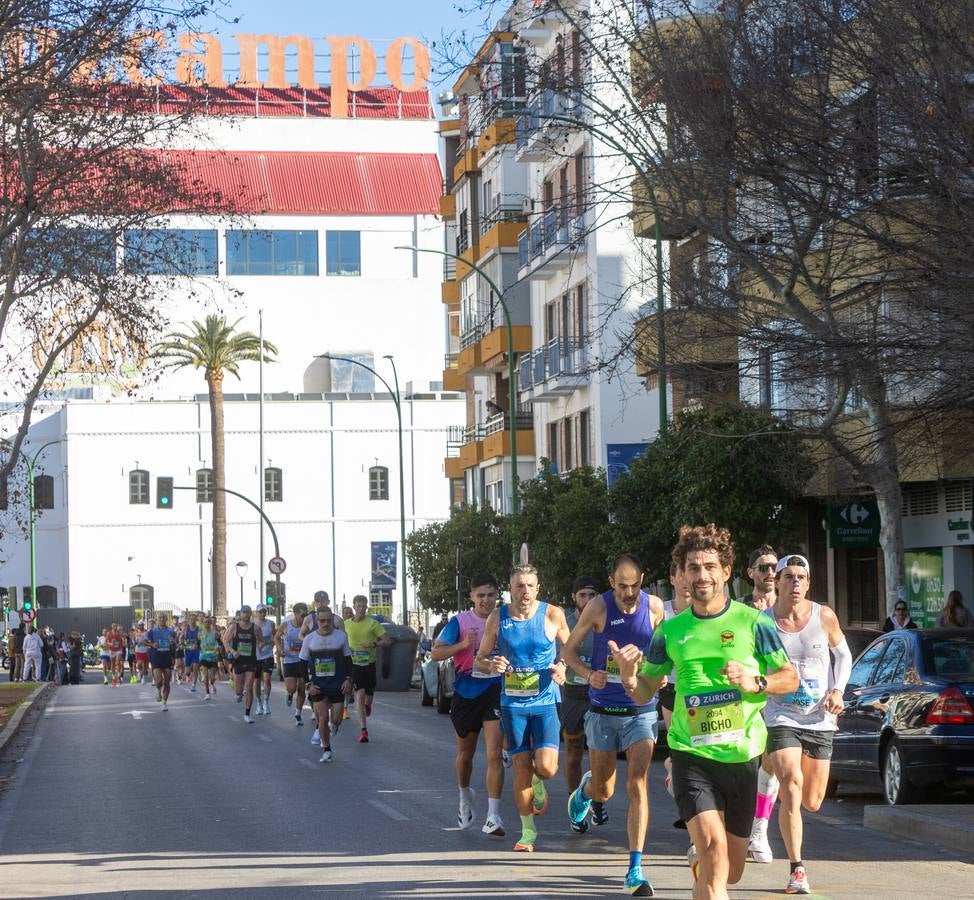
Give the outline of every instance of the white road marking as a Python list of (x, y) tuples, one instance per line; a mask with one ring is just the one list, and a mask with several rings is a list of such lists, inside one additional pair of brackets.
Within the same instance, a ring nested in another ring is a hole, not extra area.
[(369, 805), (383, 813), (388, 817), (396, 821), (408, 821), (408, 817), (400, 813), (390, 806), (379, 800), (367, 800)]
[(317, 769), (319, 767), (309, 759), (303, 757), (298, 759), (299, 763), (309, 768), (313, 769)]
[(264, 734), (258, 734), (257, 737), (261, 740), (267, 742), (272, 742), (272, 738)]

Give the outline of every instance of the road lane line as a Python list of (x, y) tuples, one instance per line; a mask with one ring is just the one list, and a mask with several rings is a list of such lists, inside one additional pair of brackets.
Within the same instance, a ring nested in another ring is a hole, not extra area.
[(309, 759), (303, 757), (298, 759), (299, 763), (305, 766), (313, 769), (317, 769), (319, 767)]
[(272, 738), (266, 735), (262, 734), (257, 734), (258, 739), (262, 740), (266, 742), (272, 742)]
[(402, 814), (384, 802), (377, 800), (367, 800), (368, 804), (381, 812), (390, 818), (396, 821), (408, 821), (408, 817)]

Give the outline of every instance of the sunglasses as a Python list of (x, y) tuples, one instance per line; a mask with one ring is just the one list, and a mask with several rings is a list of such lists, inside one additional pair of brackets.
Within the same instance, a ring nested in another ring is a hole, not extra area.
[(905, 612), (907, 611), (907, 607), (903, 606), (899, 606), (895, 607), (895, 612)]
[(777, 563), (765, 563), (763, 564), (759, 564), (755, 566), (758, 572), (767, 573), (773, 572), (777, 565)]

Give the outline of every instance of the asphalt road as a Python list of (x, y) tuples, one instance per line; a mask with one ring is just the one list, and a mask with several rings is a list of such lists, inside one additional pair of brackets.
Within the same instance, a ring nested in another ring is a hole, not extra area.
[[(61, 688), (44, 711), (35, 714), (0, 764), (0, 897), (181, 898), (321, 897), (506, 898), (626, 896), (622, 884), (626, 862), (623, 799), (610, 802), (610, 823), (583, 836), (570, 833), (565, 814), (566, 791), (560, 779), (552, 784), (550, 810), (539, 822), (538, 852), (530, 856), (512, 853), (517, 819), (507, 787), (501, 811), (511, 831), (505, 839), (489, 838), (478, 829), (486, 809), (482, 788), (476, 808), (478, 828), (457, 831), (452, 732), (448, 718), (420, 706), (417, 692), (379, 695), (370, 725), (371, 744), (357, 745), (353, 726), (334, 739), (335, 762), (323, 766), (309, 740), (311, 727), (297, 728), (276, 683), (273, 715), (248, 726), (225, 684), (211, 704), (183, 688), (175, 689), (168, 713), (161, 713), (151, 688), (127, 685), (116, 689), (93, 684)], [(974, 892), (974, 848), (970, 858), (862, 828), (862, 805), (880, 798), (849, 797), (808, 818), (805, 859), (816, 896), (837, 900), (864, 896), (970, 898)], [(645, 863), (659, 897), (690, 898), (690, 881), (685, 859), (686, 833), (671, 828), (676, 809), (662, 787), (662, 766), (656, 763), (651, 774), (652, 819)], [(765, 898), (783, 895), (788, 863), (778, 859), (772, 866), (750, 865), (732, 898)], [(478, 760), (473, 785), (481, 788), (484, 770)], [(784, 853), (774, 825), (772, 846)]]

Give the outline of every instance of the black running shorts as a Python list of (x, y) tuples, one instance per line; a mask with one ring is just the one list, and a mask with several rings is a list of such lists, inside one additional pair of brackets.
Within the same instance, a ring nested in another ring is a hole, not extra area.
[(364, 690), (366, 694), (370, 696), (374, 695), (377, 683), (376, 666), (375, 662), (362, 666), (352, 664), (352, 679), (355, 690)]
[(451, 702), (450, 718), (458, 737), (464, 738), (473, 733), (479, 733), (482, 729), (483, 723), (487, 721), (498, 721), (499, 717), (500, 697), (500, 683), (491, 686), (476, 698), (465, 698), (454, 692)]
[(673, 791), (680, 817), (688, 823), (700, 813), (710, 810), (723, 811), (726, 830), (730, 834), (745, 838), (750, 836), (754, 816), (760, 755), (744, 763), (730, 763), (718, 762), (693, 754), (671, 749)]

